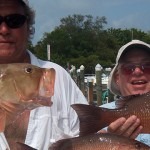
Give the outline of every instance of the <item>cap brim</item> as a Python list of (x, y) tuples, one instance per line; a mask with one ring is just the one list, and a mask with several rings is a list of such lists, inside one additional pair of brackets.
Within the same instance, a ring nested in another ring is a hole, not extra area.
[(118, 87), (115, 81), (115, 75), (114, 77), (116, 70), (117, 72), (117, 63), (114, 68), (112, 70), (109, 76), (108, 87), (109, 90), (115, 95), (120, 95), (120, 92)]

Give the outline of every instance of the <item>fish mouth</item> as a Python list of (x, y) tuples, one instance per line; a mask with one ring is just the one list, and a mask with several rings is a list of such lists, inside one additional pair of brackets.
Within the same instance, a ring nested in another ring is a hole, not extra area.
[(49, 95), (47, 95), (43, 94), (45, 95), (40, 95), (40, 93), (36, 95), (31, 96), (31, 95), (28, 97), (23, 95), (23, 94), (19, 89), (17, 86), (17, 84), (14, 80), (14, 85), (16, 89), (16, 92), (20, 98), (20, 101), (17, 103), (23, 104), (25, 109), (31, 109), (29, 110), (36, 108), (36, 107), (45, 106), (51, 106), (53, 104), (51, 100), (51, 96)]
[(32, 100), (34, 101), (38, 104), (45, 106), (50, 106), (52, 104), (51, 97), (38, 96), (34, 99)]
[(22, 106), (23, 109), (31, 110), (36, 108), (46, 106), (46, 107), (50, 107), (53, 103), (51, 100), (51, 97), (49, 97), (37, 96), (27, 101), (25, 100), (20, 100), (19, 105)]

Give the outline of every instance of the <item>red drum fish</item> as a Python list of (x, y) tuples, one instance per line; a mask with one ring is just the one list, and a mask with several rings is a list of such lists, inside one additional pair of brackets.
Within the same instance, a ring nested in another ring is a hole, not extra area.
[(112, 122), (121, 117), (123, 117), (127, 118), (132, 115), (136, 115), (140, 120), (143, 127), (142, 133), (150, 133), (150, 92), (139, 95), (133, 95), (125, 97), (115, 102), (117, 107), (116, 109), (109, 109), (101, 107), (89, 105), (79, 104), (74, 104), (72, 105), (73, 109), (77, 112), (80, 122), (80, 136), (85, 135), (92, 133), (94, 133), (107, 126)]
[(55, 74), (55, 70), (52, 68), (50, 69), (46, 68), (42, 68), (26, 63), (14, 63), (12, 64), (1, 64), (0, 67), (0, 123), (1, 121), (0, 128), (0, 132), (4, 132), (5, 124), (7, 121), (7, 125), (13, 121), (15, 120), (13, 119), (27, 109), (33, 109), (42, 106), (52, 106), (51, 97), (54, 93)]
[(68, 139), (64, 139), (56, 142), (57, 143), (52, 144), (52, 146), (48, 149), (51, 150), (150, 150), (150, 147), (147, 145), (135, 140), (131, 139), (128, 138), (123, 136), (112, 134), (105, 134), (99, 133), (101, 134), (92, 134), (85, 136), (72, 138)]

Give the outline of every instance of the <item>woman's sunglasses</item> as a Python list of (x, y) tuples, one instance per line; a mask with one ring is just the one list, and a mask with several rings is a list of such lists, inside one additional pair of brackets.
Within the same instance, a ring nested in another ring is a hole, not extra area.
[(142, 72), (146, 74), (150, 74), (150, 62), (145, 62), (147, 63), (139, 64), (124, 64), (119, 67), (120, 70), (121, 68), (121, 72), (126, 75), (130, 75), (134, 72), (136, 68), (139, 68)]
[(18, 28), (22, 26), (23, 26), (23, 25), (27, 19), (28, 18), (24, 15), (18, 14), (9, 14), (11, 15), (4, 16), (0, 16), (0, 24), (1, 26), (2, 22), (5, 22), (8, 27), (14, 29)]

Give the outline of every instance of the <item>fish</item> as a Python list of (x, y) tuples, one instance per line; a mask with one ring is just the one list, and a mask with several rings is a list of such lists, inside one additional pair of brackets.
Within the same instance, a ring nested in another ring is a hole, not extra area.
[(97, 134), (90, 134), (86, 136), (76, 137), (68, 139), (64, 139), (60, 140), (50, 146), (49, 150), (150, 150), (150, 148), (149, 146), (145, 144), (140, 142), (133, 139), (130, 139), (126, 137), (119, 135), (112, 134), (108, 133), (101, 133)]
[(0, 123), (1, 121), (0, 128), (0, 132), (4, 132), (5, 126), (11, 124), (15, 119), (16, 118), (26, 110), (31, 110), (37, 108), (37, 107), (46, 106), (50, 107), (52, 105), (51, 96), (53, 96), (54, 92), (55, 74), (55, 69), (53, 68), (41, 68), (37, 66), (27, 63), (14, 63), (10, 64), (0, 64)]
[(38, 150), (36, 149), (31, 147), (23, 143), (17, 142), (15, 142), (19, 145), (17, 145), (17, 149), (24, 150)]
[(95, 133), (107, 126), (114, 121), (119, 118), (122, 117), (128, 118), (129, 117), (132, 115), (136, 115), (140, 120), (141, 124), (143, 127), (141, 133), (150, 133), (150, 92), (146, 92), (148, 93), (134, 95), (126, 96), (116, 101), (116, 108), (114, 109), (105, 108), (92, 105), (80, 104), (74, 104), (70, 106), (76, 111), (76, 112), (79, 118), (80, 124), (80, 131), (79, 135), (82, 136), (92, 133)]

